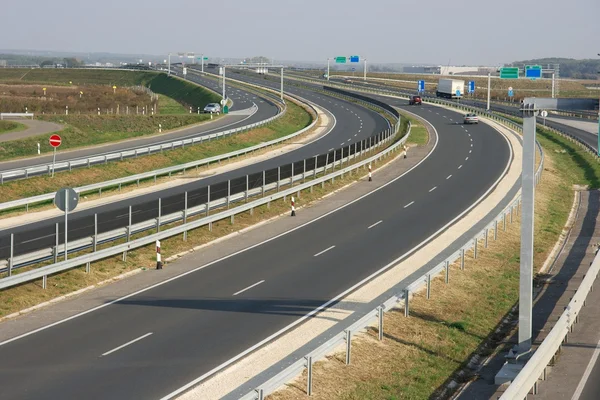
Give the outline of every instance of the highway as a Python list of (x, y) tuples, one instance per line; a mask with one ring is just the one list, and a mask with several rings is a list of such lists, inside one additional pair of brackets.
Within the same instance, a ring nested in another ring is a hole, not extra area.
[[(215, 199), (227, 195), (227, 185), (214, 185), (235, 178), (244, 177), (245, 187), (245, 175), (272, 169), (284, 164), (325, 153), (330, 149), (339, 148), (342, 142), (357, 141), (369, 137), (371, 133), (387, 129), (389, 123), (377, 113), (352, 103), (333, 98), (317, 95), (313, 92), (290, 87), (291, 92), (298, 94), (330, 110), (337, 119), (337, 124), (329, 135), (299, 149), (268, 160), (222, 174), (212, 176), (175, 187), (85, 210), (71, 214), (69, 218), (69, 241), (94, 235), (94, 213), (98, 214), (98, 233), (127, 226), (129, 217), (129, 206), (132, 206), (132, 216), (133, 224), (158, 217), (158, 199), (162, 198), (161, 211), (163, 215), (182, 210), (184, 206), (184, 193), (188, 191), (188, 206), (193, 207), (205, 203), (208, 197), (207, 186), (211, 185), (211, 198)], [(8, 258), (10, 251), (10, 234), (15, 233), (15, 256), (40, 249), (55, 246), (55, 224), (59, 222), (59, 239), (62, 244), (64, 237), (64, 222), (62, 216), (4, 230), (0, 234), (0, 258)], [(196, 77), (202, 83), (211, 79)]]
[[(248, 109), (255, 104), (259, 107), (257, 112), (250, 116), (246, 115), (232, 115), (198, 126), (190, 127), (166, 134), (145, 136), (120, 142), (85, 148), (66, 151), (57, 151), (56, 161), (66, 161), (84, 158), (140, 148), (186, 138), (196, 137), (258, 122), (278, 114), (278, 108), (272, 101), (264, 99), (251, 92), (229, 86), (226, 82), (226, 90), (229, 97), (234, 103), (231, 109), (232, 111)], [(34, 157), (0, 162), (0, 172), (47, 164), (52, 163), (52, 153)], [(216, 81), (205, 79), (203, 85), (220, 93), (221, 89)]]
[[(0, 385), (6, 399), (38, 399), (71, 398), (106, 399), (159, 398), (182, 386), (299, 318), (419, 244), (478, 200), (499, 177), (509, 161), (510, 151), (506, 139), (486, 124), (464, 127), (459, 113), (425, 105), (410, 110), (427, 118), (437, 130), (440, 139), (430, 156), (415, 169), (381, 189), (335, 212), (268, 242), (215, 263), (210, 266), (87, 314), (14, 341), (0, 345)], [(338, 142), (356, 132), (356, 116), (340, 116), (338, 108), (336, 132), (314, 143)], [(367, 113), (371, 120), (368, 132), (383, 126)], [(311, 100), (327, 103), (332, 100), (322, 95), (315, 95)], [(390, 104), (406, 107), (406, 101), (388, 99)], [(351, 110), (363, 111), (333, 99)]]

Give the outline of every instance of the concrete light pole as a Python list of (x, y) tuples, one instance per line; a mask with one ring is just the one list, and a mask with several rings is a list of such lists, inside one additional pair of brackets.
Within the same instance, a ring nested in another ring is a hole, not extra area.
[(168, 75), (172, 74), (171, 73), (170, 64), (171, 66), (171, 53), (168, 53)]
[(330, 71), (330, 58), (327, 58), (327, 81), (329, 81)]
[(486, 110), (489, 111), (490, 109), (490, 100), (491, 82), (491, 72), (488, 72), (488, 81), (487, 98), (487, 105)]
[(367, 79), (367, 60), (365, 57), (364, 62), (364, 81), (368, 80)]

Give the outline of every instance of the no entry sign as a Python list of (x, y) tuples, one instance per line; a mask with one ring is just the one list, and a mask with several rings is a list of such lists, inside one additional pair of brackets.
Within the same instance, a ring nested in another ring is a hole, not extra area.
[(52, 135), (49, 140), (50, 145), (55, 148), (60, 146), (62, 141), (61, 137), (58, 135)]

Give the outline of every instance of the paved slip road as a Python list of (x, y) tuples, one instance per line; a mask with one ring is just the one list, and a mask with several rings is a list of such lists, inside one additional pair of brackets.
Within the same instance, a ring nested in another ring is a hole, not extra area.
[[(336, 212), (278, 238), (216, 263), (208, 267), (93, 312), (0, 346), (0, 386), (5, 399), (52, 399), (57, 398), (116, 399), (145, 399), (160, 398), (210, 370), (314, 309), (423, 241), (481, 197), (504, 170), (509, 159), (509, 147), (503, 136), (485, 124), (465, 127), (455, 122), (461, 120), (458, 113), (425, 105), (411, 110), (430, 120), (439, 132), (439, 143), (430, 156), (411, 172), (380, 190)], [(353, 131), (355, 123), (340, 130), (347, 135)], [(314, 100), (329, 102), (329, 97), (318, 95)], [(339, 132), (325, 140), (341, 140)], [(350, 115), (343, 119), (338, 115), (338, 128)], [(389, 99), (390, 103), (400, 105), (406, 102)]]
[[(176, 132), (160, 135), (145, 136), (121, 142), (68, 151), (57, 151), (56, 161), (62, 161), (75, 160), (89, 157), (139, 148), (162, 143), (167, 143), (177, 140), (192, 137), (196, 137), (261, 121), (277, 114), (279, 109), (271, 102), (261, 98), (252, 93), (240, 89), (228, 87), (226, 83), (227, 93), (234, 102), (232, 111), (251, 108), (254, 102), (259, 107), (257, 112), (251, 116), (243, 115), (233, 115), (199, 125), (182, 129)], [(31, 158), (0, 162), (0, 172), (48, 164), (52, 162), (52, 153)], [(205, 86), (218, 91), (216, 82), (211, 80), (204, 80)]]
[[(189, 208), (206, 202), (206, 186), (276, 167), (280, 165), (326, 152), (330, 149), (340, 147), (341, 142), (357, 141), (367, 137), (373, 132), (379, 132), (388, 128), (388, 121), (375, 112), (348, 102), (318, 95), (313, 92), (293, 88), (294, 92), (328, 108), (336, 116), (337, 124), (330, 134), (296, 150), (268, 160), (224, 173), (171, 188), (70, 214), (69, 219), (69, 241), (93, 235), (94, 227), (94, 214), (98, 213), (98, 233), (127, 226), (128, 222), (128, 207), (132, 205), (133, 224), (158, 217), (158, 198), (162, 199), (162, 216), (184, 208), (184, 192), (188, 191)], [(55, 240), (55, 224), (59, 223), (60, 236), (64, 236), (64, 222), (62, 216), (0, 231), (0, 258), (8, 258), (10, 253), (10, 234), (15, 233), (15, 256), (37, 250), (54, 246)], [(226, 188), (224, 193), (211, 193), (211, 199), (226, 196)]]
[(63, 129), (62, 125), (50, 122), (37, 120), (20, 119), (14, 121), (22, 124), (28, 127), (21, 131), (11, 132), (0, 134), (0, 143), (15, 140), (21, 139), (29, 137), (52, 133), (59, 131)]

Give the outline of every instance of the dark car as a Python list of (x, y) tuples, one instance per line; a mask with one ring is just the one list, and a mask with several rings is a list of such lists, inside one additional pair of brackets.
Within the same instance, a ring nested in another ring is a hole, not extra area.
[(422, 105), (422, 100), (420, 96), (412, 96), (409, 101), (409, 105)]

